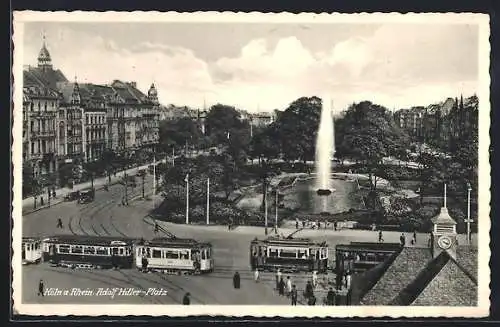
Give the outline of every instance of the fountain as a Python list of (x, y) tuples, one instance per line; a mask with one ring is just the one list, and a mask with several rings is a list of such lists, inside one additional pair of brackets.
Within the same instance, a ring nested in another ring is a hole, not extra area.
[(334, 127), (331, 109), (326, 106), (324, 102), (323, 102), (319, 126), (316, 143), (316, 182), (317, 194), (320, 196), (329, 196), (334, 190), (331, 186), (331, 162), (333, 159), (335, 143), (334, 140)]

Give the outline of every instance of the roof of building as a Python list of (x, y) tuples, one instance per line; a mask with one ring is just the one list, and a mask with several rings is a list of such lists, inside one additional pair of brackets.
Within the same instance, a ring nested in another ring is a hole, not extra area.
[(437, 257), (432, 258), (430, 249), (424, 248), (405, 247), (392, 263), (387, 261), (388, 266), (385, 272), (373, 288), (368, 291), (362, 299), (361, 304), (368, 305), (432, 305), (455, 306), (474, 306), (477, 302), (477, 249), (466, 247), (457, 247), (456, 259), (444, 250)]
[(449, 215), (448, 210), (446, 207), (442, 207), (438, 215), (437, 215), (431, 219), (432, 223), (437, 224), (451, 224), (455, 225), (457, 224), (455, 220)]
[[(443, 306), (473, 306), (477, 305), (477, 283), (470, 279), (468, 275), (459, 266), (450, 256), (446, 263), (421, 292), (411, 304), (411, 305), (422, 306), (434, 306), (438, 303)], [(442, 253), (447, 254), (447, 252)]]
[(362, 300), (362, 304), (369, 305), (389, 305), (393, 299), (395, 299), (401, 290), (413, 280), (414, 280), (424, 265), (425, 265), (432, 260), (431, 252), (427, 249), (409, 247), (405, 247), (394, 260), (383, 275), (371, 290), (366, 294)]
[(24, 80), (23, 82), (23, 86), (31, 86), (35, 85), (40, 86), (47, 87), (53, 90), (57, 90), (60, 83), (67, 83), (68, 81), (64, 75), (60, 70), (48, 69), (43, 69), (36, 67), (31, 67), (31, 66), (23, 71), (23, 76)]

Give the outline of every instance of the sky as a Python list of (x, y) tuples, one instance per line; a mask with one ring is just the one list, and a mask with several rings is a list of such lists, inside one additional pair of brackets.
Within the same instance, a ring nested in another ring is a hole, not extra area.
[(29, 22), (24, 25), (24, 65), (35, 65), (44, 35), (55, 68), (60, 69), (69, 80), (107, 85), (114, 80), (135, 81), (142, 92), (147, 92), (152, 82), (156, 84), (161, 104), (187, 105), (196, 108), (221, 103), (230, 105), (253, 112), (283, 110), (296, 99), (303, 96), (329, 97), (335, 111), (341, 111), (354, 102), (368, 100), (391, 109), (396, 109), (439, 102), (449, 97), (470, 96), (478, 91), (478, 49), (479, 31), (477, 25), (396, 23), (387, 24), (319, 23), (314, 24), (224, 23), (192, 23), (186, 22), (138, 23)]

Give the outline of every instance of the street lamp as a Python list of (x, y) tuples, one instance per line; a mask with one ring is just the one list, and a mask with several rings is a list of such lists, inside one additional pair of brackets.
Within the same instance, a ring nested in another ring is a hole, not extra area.
[(471, 208), (470, 207), (471, 205), (470, 200), (471, 202), (471, 198), (470, 196), (472, 188), (471, 189), (471, 185), (468, 181), (467, 186), (467, 194), (468, 192), (467, 199), (467, 218), (465, 221), (467, 224), (467, 241), (469, 245), (471, 241), (471, 236), (470, 225), (473, 220), (472, 221), (470, 216), (471, 212)]

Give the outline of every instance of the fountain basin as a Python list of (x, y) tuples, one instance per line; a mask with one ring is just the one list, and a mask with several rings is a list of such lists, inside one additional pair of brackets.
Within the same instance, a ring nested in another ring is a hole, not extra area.
[(316, 191), (317, 195), (322, 196), (326, 196), (331, 195), (332, 191), (333, 190), (327, 189), (319, 189)]

